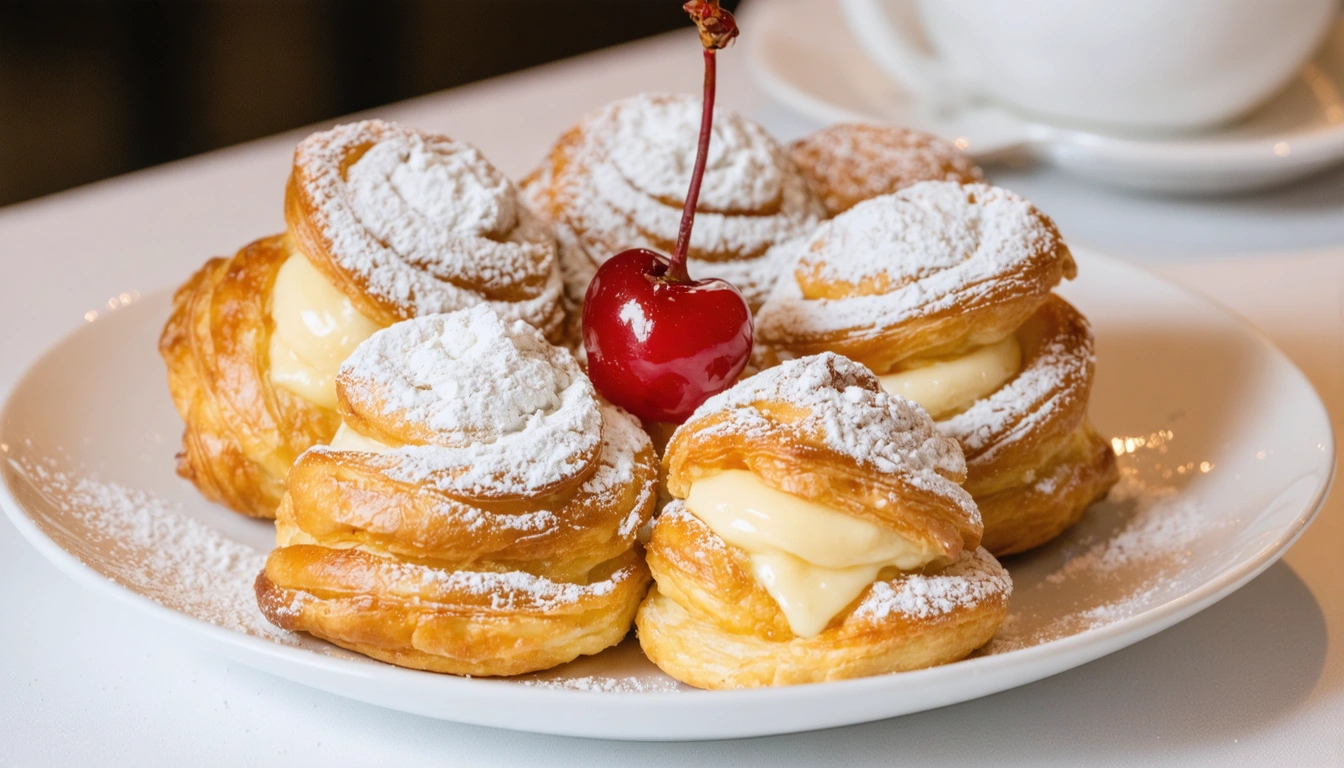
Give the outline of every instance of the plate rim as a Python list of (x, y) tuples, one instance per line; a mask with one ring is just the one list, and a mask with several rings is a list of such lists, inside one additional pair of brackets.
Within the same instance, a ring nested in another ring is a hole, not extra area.
[[(50, 538), (24, 509), (10, 486), (9, 473), (0, 473), (0, 507), (25, 540), (75, 582), (162, 619), (179, 634), (227, 658), (287, 680), (363, 702), (437, 719), (534, 733), (636, 741), (684, 741), (776, 735), (875, 721), (979, 698), (1042, 679), (1095, 660), (1161, 632), (1230, 595), (1279, 560), (1315, 520), (1332, 490), (1338, 469), (1336, 437), (1328, 409), (1308, 376), (1258, 328), (1221, 302), (1183, 284), (1171, 281), (1151, 268), (1088, 248), (1075, 248), (1075, 254), (1145, 275), (1224, 316), (1281, 363), (1311, 392), (1325, 439), (1321, 453), (1325, 478), (1287, 526), (1251, 556), (1190, 591), (1147, 610), (1104, 626), (1029, 647), (921, 670), (818, 684), (721, 691), (638, 691), (618, 693), (523, 685), (505, 680), (455, 677), (325, 655), (220, 626), (167, 607), (107, 577)], [(444, 686), (446, 698), (458, 693), (480, 704), (505, 705), (516, 701), (521, 686), (525, 695), (542, 703), (577, 703), (592, 713), (636, 700), (652, 714), (685, 708), (678, 701), (694, 702), (695, 709), (731, 709), (742, 705), (846, 698), (882, 689), (923, 685), (950, 676), (1011, 676), (1012, 669), (1026, 665), (1047, 671), (971, 696), (954, 695), (941, 703), (861, 718), (820, 714), (816, 723), (802, 728), (761, 724), (754, 727), (719, 726), (713, 735), (690, 735), (687, 728), (664, 734), (621, 734), (602, 729), (546, 728), (530, 723), (512, 725), (490, 718), (450, 717), (331, 690), (305, 679), (274, 670), (273, 663), (353, 681), (390, 677), (400, 686)], [(22, 382), (49, 356), (84, 329), (83, 324), (55, 340), (29, 359), (5, 392), (0, 414), (7, 413)]]

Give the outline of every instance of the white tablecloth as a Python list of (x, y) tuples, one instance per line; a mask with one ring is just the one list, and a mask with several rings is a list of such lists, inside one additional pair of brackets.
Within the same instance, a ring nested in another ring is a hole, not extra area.
[[(1344, 764), (1344, 499), (1336, 496), (1290, 554), (1247, 587), (1196, 617), (1143, 643), (1052, 679), (970, 703), (889, 721), (817, 733), (735, 742), (689, 744), (618, 744), (536, 736), (454, 725), (347, 701), (234, 665), (167, 634), (154, 620), (82, 590), (43, 560), (3, 521), (0, 532), (0, 765), (376, 764), (405, 766), (572, 765), (855, 765), (1321, 765)], [(280, 199), (296, 132), (0, 210), (0, 392), (49, 344), (81, 323), (83, 313), (122, 291), (155, 289), (182, 281), (203, 259), (283, 227)], [(1335, 172), (1288, 190), (1227, 200), (1191, 201), (1134, 198), (1090, 187), (1046, 169), (991, 170), (994, 181), (1022, 192), (1052, 214), (1071, 241), (1134, 258), (1215, 298), (1256, 323), (1305, 370), (1338, 420), (1344, 404), (1344, 172)], [(679, 33), (375, 111), (471, 141), (510, 173), (521, 174), (540, 158), (552, 139), (586, 109), (640, 90), (698, 90), (699, 70), (694, 37)], [(731, 51), (724, 58), (722, 104), (747, 112), (788, 139), (811, 125), (764, 101)]]

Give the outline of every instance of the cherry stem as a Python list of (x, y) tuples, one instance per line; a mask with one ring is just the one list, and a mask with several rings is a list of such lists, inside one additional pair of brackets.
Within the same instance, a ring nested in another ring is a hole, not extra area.
[(676, 282), (686, 282), (690, 280), (687, 267), (687, 259), (692, 231), (712, 133), (713, 116), (716, 88), (716, 49), (707, 47), (703, 50), (705, 71), (701, 121), (696, 158), (683, 210), (678, 237), (666, 274), (667, 278)]

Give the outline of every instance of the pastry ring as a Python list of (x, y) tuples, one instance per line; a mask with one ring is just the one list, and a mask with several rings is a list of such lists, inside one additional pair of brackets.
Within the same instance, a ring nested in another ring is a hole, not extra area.
[(649, 578), (635, 536), (653, 510), (656, 476), (652, 446), (633, 417), (600, 401), (570, 353), (547, 343), (538, 331), (520, 321), (505, 323), (485, 307), (398, 323), (370, 339), (347, 361), (338, 380), (344, 424), (330, 447), (314, 447), (296, 461), (277, 519), (278, 543), (256, 585), (259, 604), (268, 618), (282, 628), (305, 631), (361, 653), (402, 666), (459, 674), (509, 675), (542, 669), (612, 646), (624, 637)]
[(945, 356), (1003, 339), (1030, 317), (1057, 283), (1076, 274), (1076, 267), (1053, 222), (1025, 200), (1005, 190), (981, 184), (925, 181), (891, 195), (869, 200), (821, 226), (806, 243), (791, 273), (782, 280), (757, 317), (757, 338), (764, 346), (800, 356), (833, 350), (882, 373), (911, 358)]
[(928, 415), (912, 403), (882, 392), (875, 375), (853, 362), (829, 353), (784, 363), (748, 379), (709, 401), (671, 438), (664, 460), (672, 500), (657, 519), (648, 548), (648, 562), (656, 583), (637, 614), (638, 637), (647, 656), (672, 677), (701, 688), (726, 688), (818, 682), (914, 669), (957, 660), (989, 640), (1005, 617), (1012, 580), (992, 556), (979, 546), (981, 524), (974, 502), (959, 485), (966, 471), (957, 443), (938, 434)]

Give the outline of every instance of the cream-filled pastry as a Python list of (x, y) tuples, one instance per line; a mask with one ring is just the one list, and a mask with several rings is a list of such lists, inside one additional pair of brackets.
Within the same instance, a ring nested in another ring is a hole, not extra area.
[(725, 542), (747, 552), (754, 576), (779, 605), (795, 635), (808, 638), (821, 632), (834, 616), (873, 582), (883, 567), (915, 572), (935, 558), (924, 546), (893, 531), (828, 506), (768, 486), (757, 475), (745, 470), (730, 469), (692, 481), (684, 507)]
[(977, 348), (955, 357), (908, 364), (878, 378), (886, 391), (920, 404), (937, 420), (964, 410), (976, 401), (992, 393), (1016, 376), (1021, 367), (1021, 350), (1015, 336), (1008, 336), (1003, 340)]
[(160, 341), (174, 401), (186, 425), (177, 469), (207, 496), (249, 516), (274, 517), (289, 467), (303, 450), (331, 439), (339, 425), (334, 376), (348, 354), (378, 329), (403, 319), (486, 304), (505, 317), (523, 319), (557, 339), (562, 331), (563, 313), (556, 241), (549, 226), (521, 204), (516, 187), (473, 148), (447, 138), (372, 119), (313, 134), (298, 145), (285, 196), (286, 233), (254, 242), (232, 257), (213, 259), (179, 290)]
[(962, 658), (991, 637), (1005, 615), (1011, 584), (1006, 572), (978, 545), (982, 526), (974, 503), (960, 485), (966, 469), (957, 443), (941, 435), (919, 406), (884, 392), (872, 372), (837, 355), (824, 354), (788, 362), (758, 374), (706, 402), (671, 438), (664, 459), (668, 492), (674, 497), (654, 524), (647, 557), (655, 582), (636, 619), (644, 652), (669, 675), (697, 687), (722, 688), (799, 683), (870, 675), (929, 666)]
[(259, 606), (272, 622), (394, 664), (432, 671), (474, 675), (509, 675), (544, 669), (612, 646), (626, 636), (649, 579), (635, 536), (653, 512), (656, 477), (652, 445), (633, 417), (601, 401), (571, 354), (520, 320), (506, 321), (485, 307), (401, 322), (373, 335), (344, 363), (337, 378), (343, 423), (330, 445), (312, 447), (296, 461), (277, 518), (277, 543), (256, 583)]
[(349, 298), (328, 282), (302, 254), (294, 253), (287, 258), (277, 272), (271, 300), (271, 318), (274, 324), (270, 345), (271, 381), (321, 407), (334, 410), (337, 404), (335, 378), (341, 364), (357, 346), (382, 327), (359, 312)]
[(1085, 320), (1051, 289), (1077, 272), (1073, 258), (1050, 219), (1016, 194), (984, 184), (925, 182), (861, 202), (817, 229), (757, 317), (758, 365), (825, 350), (841, 353), (873, 369), (888, 391), (922, 404), (938, 421), (941, 432), (960, 441), (969, 470), (965, 487), (976, 499), (984, 520), (984, 547), (999, 556), (1042, 545), (1072, 525), (1117, 479), (1114, 457), (1085, 414), (1094, 370), (1091, 333)]

